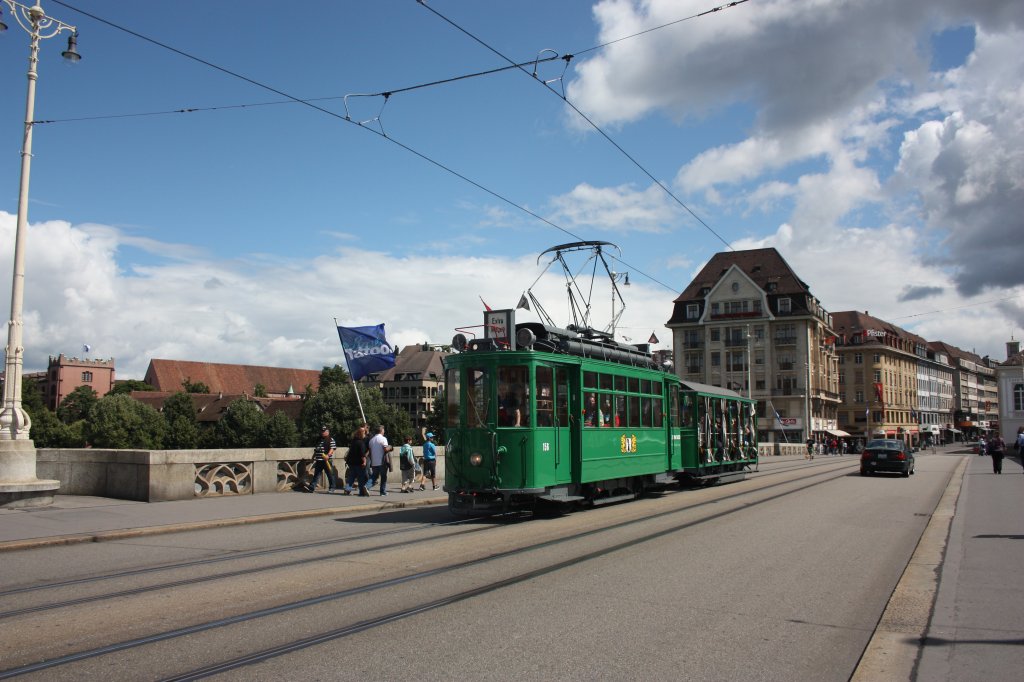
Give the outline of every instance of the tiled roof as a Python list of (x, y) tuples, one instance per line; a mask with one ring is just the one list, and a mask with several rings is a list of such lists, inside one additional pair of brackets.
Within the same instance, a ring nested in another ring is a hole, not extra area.
[[(298, 421), (304, 400), (293, 398), (256, 398), (251, 395), (236, 394), (212, 393), (210, 394), (188, 394), (194, 405), (197, 421), (201, 423), (217, 422), (230, 404), (239, 399), (244, 399), (258, 403), (262, 411), (269, 416), (277, 412), (283, 412), (294, 421)], [(159, 411), (163, 408), (164, 402), (179, 391), (131, 391), (130, 397)]]
[(736, 265), (762, 289), (767, 290), (769, 282), (776, 282), (776, 290), (772, 293), (783, 294), (805, 293), (809, 291), (807, 284), (800, 280), (779, 252), (774, 247), (748, 250), (720, 252), (715, 254), (675, 301), (682, 302), (703, 298), (699, 292), (706, 287), (713, 287), (732, 265)]
[(443, 358), (450, 354), (445, 352), (431, 349), (424, 351), (420, 345), (410, 345), (403, 348), (396, 358), (396, 365), (374, 376), (379, 381), (395, 381), (397, 376), (412, 374), (418, 374), (420, 380), (428, 380), (432, 378), (439, 380), (444, 380)]
[(199, 382), (207, 385), (213, 394), (219, 393), (241, 395), (254, 393), (257, 384), (262, 384), (269, 395), (286, 395), (291, 387), (295, 394), (303, 394), (309, 384), (315, 389), (319, 386), (320, 371), (299, 369), (159, 359), (152, 359), (144, 379), (158, 391), (176, 392), (181, 390), (184, 381)]
[(674, 308), (672, 317), (667, 324), (681, 323), (686, 321), (685, 310), (688, 303), (704, 301), (704, 290), (714, 287), (730, 268), (735, 265), (760, 288), (772, 297), (809, 294), (809, 286), (799, 278), (781, 255), (774, 247), (748, 250), (720, 252), (714, 255), (674, 302)]

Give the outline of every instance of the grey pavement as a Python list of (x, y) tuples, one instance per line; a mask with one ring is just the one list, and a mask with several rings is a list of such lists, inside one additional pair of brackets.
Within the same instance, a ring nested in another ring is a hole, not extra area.
[[(973, 455), (962, 443), (937, 448), (938, 455), (969, 455), (962, 482), (950, 481), (959, 488), (944, 550), (940, 551), (938, 585), (925, 636), (908, 643), (919, 649), (912, 674), (901, 673), (885, 679), (953, 680), (1017, 678), (1024, 661), (1024, 586), (1019, 577), (1024, 574), (1024, 471), (1015, 452), (1005, 459), (1002, 476), (993, 474), (990, 458)], [(99, 542), (139, 536), (324, 515), (387, 510), (408, 507), (446, 504), (447, 497), (440, 488), (403, 494), (396, 483), (385, 498), (374, 491), (367, 499), (322, 491), (315, 493), (286, 492), (150, 503), (91, 497), (58, 495), (52, 507), (0, 510), (0, 552), (83, 542)], [(799, 459), (803, 457), (764, 457), (762, 463)]]
[(0, 509), (0, 552), (74, 543), (107, 541), (125, 538), (333, 514), (394, 509), (415, 506), (447, 504), (447, 495), (442, 491), (439, 478), (438, 490), (432, 490), (428, 481), (425, 492), (400, 493), (400, 483), (389, 486), (388, 495), (382, 498), (375, 489), (368, 498), (321, 490), (315, 493), (281, 492), (149, 503), (97, 497), (57, 495), (54, 504), (46, 507), (17, 509)]

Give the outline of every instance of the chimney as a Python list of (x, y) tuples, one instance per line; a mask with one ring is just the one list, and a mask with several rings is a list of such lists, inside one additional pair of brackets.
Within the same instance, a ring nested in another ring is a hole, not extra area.
[(1008, 359), (1020, 353), (1020, 341), (1012, 340), (1006, 343), (1006, 347), (1007, 359)]

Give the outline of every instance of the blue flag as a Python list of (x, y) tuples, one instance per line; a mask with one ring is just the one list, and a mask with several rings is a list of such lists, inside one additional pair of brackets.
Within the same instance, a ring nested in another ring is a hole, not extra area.
[(348, 328), (340, 326), (337, 327), (341, 343), (352, 378), (357, 381), (370, 374), (388, 369), (396, 364), (394, 350), (385, 338), (384, 323), (373, 326)]

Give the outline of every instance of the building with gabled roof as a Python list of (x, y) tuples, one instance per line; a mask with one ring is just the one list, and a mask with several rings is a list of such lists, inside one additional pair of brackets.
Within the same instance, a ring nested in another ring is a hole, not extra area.
[(396, 364), (392, 367), (363, 379), (378, 385), (385, 403), (393, 406), (407, 413), (413, 426), (422, 437), (425, 433), (428, 420), (433, 408), (434, 401), (439, 392), (443, 391), (445, 375), (443, 361), (450, 353), (433, 344), (407, 345), (396, 355)]
[(275, 398), (302, 397), (308, 386), (315, 390), (319, 387), (320, 371), (312, 370), (176, 360), (152, 359), (143, 380), (156, 390), (173, 393), (182, 390), (183, 382), (204, 383), (212, 394), (254, 395), (258, 386), (262, 386), (266, 397)]
[(666, 324), (673, 334), (675, 372), (683, 379), (731, 389), (757, 400), (760, 441), (802, 442), (811, 436), (821, 440), (842, 435), (835, 420), (838, 403), (838, 372), (830, 314), (775, 248), (717, 252), (675, 300), (672, 317)]
[[(203, 394), (191, 393), (187, 394), (193, 403), (197, 423), (201, 425), (212, 425), (219, 421), (229, 406), (237, 400), (242, 399), (255, 403), (264, 414), (270, 416), (278, 412), (283, 412), (294, 422), (298, 423), (304, 401), (288, 398), (266, 398), (256, 397), (251, 394), (235, 394), (217, 393)], [(161, 413), (166, 400), (180, 391), (132, 391), (129, 395), (134, 400), (147, 405)]]

